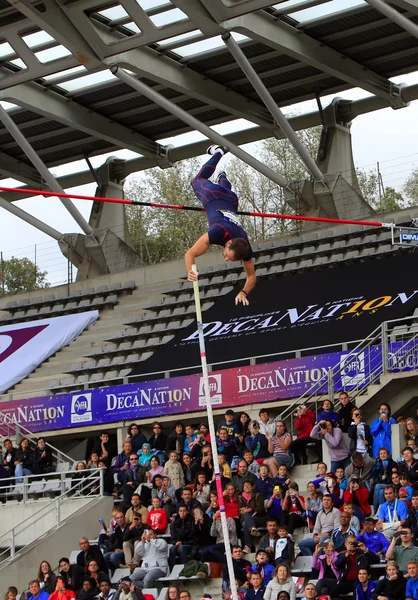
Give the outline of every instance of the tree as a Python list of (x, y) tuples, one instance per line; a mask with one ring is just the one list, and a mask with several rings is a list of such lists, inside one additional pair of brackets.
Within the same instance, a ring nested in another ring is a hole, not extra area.
[(47, 271), (42, 272), (32, 261), (27, 258), (20, 258), (13, 257), (10, 259), (1, 261), (0, 266), (0, 294), (5, 295), (12, 295), (44, 288), (48, 288), (50, 284), (46, 281)]
[[(283, 189), (273, 182), (238, 159), (232, 158), (228, 169), (228, 173), (240, 200), (240, 210), (254, 212), (262, 212), (296, 214), (296, 210), (287, 203)], [(309, 179), (310, 176), (296, 151), (287, 139), (279, 140), (272, 138), (259, 143), (256, 152), (260, 157), (261, 161), (272, 169), (291, 181)], [(280, 219), (241, 217), (241, 221), (248, 234), (250, 239), (255, 241), (264, 240), (270, 237), (299, 230), (299, 222)], [(321, 127), (316, 127), (298, 132), (299, 137), (307, 148), (311, 156), (317, 156), (321, 132)]]
[[(187, 211), (129, 206), (127, 210), (128, 225), (132, 244), (140, 256), (143, 264), (152, 264), (182, 257), (186, 251), (207, 229), (207, 220), (205, 214), (191, 213)], [(165, 170), (157, 168), (152, 169), (139, 176), (130, 178), (125, 188), (126, 196), (134, 200), (158, 202), (179, 205), (201, 206), (194, 194), (191, 185), (191, 181), (200, 167), (200, 162), (196, 159), (180, 162), (172, 168)]]
[(411, 200), (411, 204), (415, 204), (418, 200), (418, 169), (414, 169), (406, 181), (403, 190), (404, 194)]
[(378, 173), (374, 170), (365, 171), (358, 169), (356, 171), (360, 189), (363, 197), (377, 213), (389, 212), (406, 208), (410, 203), (403, 198), (402, 194), (398, 192), (392, 187), (387, 187), (379, 192), (379, 180)]

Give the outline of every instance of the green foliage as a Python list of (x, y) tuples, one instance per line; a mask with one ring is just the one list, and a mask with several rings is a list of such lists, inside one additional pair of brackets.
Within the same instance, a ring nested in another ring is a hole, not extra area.
[[(160, 209), (130, 206), (127, 210), (128, 225), (132, 244), (140, 256), (143, 264), (152, 264), (170, 260), (181, 257), (197, 238), (207, 231), (207, 220), (205, 214), (193, 213), (185, 211), (169, 209)], [(199, 169), (200, 161), (193, 159), (179, 163), (175, 167), (165, 170), (157, 168), (147, 171), (140, 177), (131, 177), (125, 188), (125, 195), (133, 200), (181, 205), (201, 206), (194, 194), (191, 185), (191, 181)]]
[(385, 213), (405, 208), (411, 204), (403, 197), (401, 193), (397, 192), (394, 188), (390, 187), (383, 188), (383, 185), (379, 195), (379, 182), (378, 173), (374, 170), (365, 171), (358, 169), (357, 172), (357, 177), (363, 197), (372, 207), (377, 213)]
[(48, 288), (49, 284), (46, 280), (47, 272), (42, 272), (32, 261), (27, 258), (18, 258), (13, 257), (0, 263), (0, 295), (12, 295), (44, 288)]
[(404, 194), (410, 199), (411, 203), (415, 205), (418, 201), (418, 169), (414, 169), (406, 181), (403, 190)]

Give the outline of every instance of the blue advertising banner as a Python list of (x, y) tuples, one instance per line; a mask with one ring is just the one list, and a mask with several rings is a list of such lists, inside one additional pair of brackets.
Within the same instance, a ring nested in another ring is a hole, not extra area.
[[(38, 432), (111, 423), (126, 420), (153, 419), (168, 415), (181, 415), (206, 409), (202, 377), (198, 374), (179, 377), (142, 382), (114, 387), (108, 387), (44, 397), (0, 403), (0, 411), (12, 420), (23, 425), (33, 432)], [(335, 392), (367, 386), (370, 380), (370, 373), (381, 367), (382, 348), (375, 346), (368, 350), (356, 353), (354, 357), (351, 352), (340, 352), (290, 359), (264, 364), (224, 370), (210, 373), (209, 381), (212, 404), (216, 407), (232, 407), (299, 397), (316, 383), (325, 390), (329, 370), (334, 368), (339, 374), (334, 383)], [(394, 372), (414, 370), (418, 365), (418, 344), (393, 343), (389, 347), (389, 369)]]

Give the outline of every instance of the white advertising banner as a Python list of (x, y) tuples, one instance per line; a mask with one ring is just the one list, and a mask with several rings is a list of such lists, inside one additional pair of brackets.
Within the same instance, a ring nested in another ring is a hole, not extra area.
[(85, 329), (95, 322), (99, 316), (99, 311), (91, 311), (81, 313), (5, 326), (0, 327), (0, 394), (5, 392), (28, 375), (45, 360), (72, 341)]

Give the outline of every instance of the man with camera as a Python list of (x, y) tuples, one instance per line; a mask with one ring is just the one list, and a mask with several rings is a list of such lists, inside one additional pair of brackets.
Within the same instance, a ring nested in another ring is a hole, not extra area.
[(154, 530), (150, 529), (146, 529), (142, 535), (141, 540), (135, 547), (135, 551), (139, 558), (142, 558), (142, 562), (141, 567), (135, 569), (131, 577), (136, 586), (142, 589), (154, 587), (155, 581), (161, 577), (166, 576), (169, 570), (168, 565), (168, 543), (163, 539), (158, 539)]
[(113, 600), (145, 600), (144, 596), (142, 592), (136, 585), (130, 577), (125, 576), (119, 581), (119, 585), (118, 589), (113, 597)]
[[(409, 561), (418, 561), (418, 547), (413, 545), (412, 541), (413, 537), (412, 530), (408, 527), (403, 527), (400, 531), (396, 532), (393, 537), (386, 553), (386, 559), (395, 561), (398, 565), (400, 570), (405, 574), (408, 570), (407, 566)], [(399, 538), (402, 542), (398, 545)]]
[(322, 419), (313, 427), (310, 433), (310, 437), (318, 440), (323, 439), (327, 445), (331, 462), (331, 472), (334, 474), (337, 468), (345, 468), (349, 463), (349, 450), (347, 445), (343, 436), (342, 430), (329, 419)]
[(336, 570), (340, 572), (339, 582), (332, 587), (330, 591), (331, 598), (337, 598), (343, 595), (353, 592), (358, 583), (358, 570), (363, 569), (370, 570), (371, 564), (376, 564), (380, 562), (380, 558), (372, 552), (362, 543), (358, 541), (355, 535), (351, 535), (346, 538), (345, 547), (346, 551), (341, 553), (336, 560), (335, 565)]
[(145, 528), (142, 522), (142, 516), (138, 513), (133, 513), (132, 522), (125, 528), (123, 538), (123, 548), (125, 563), (129, 568), (134, 569), (139, 566), (139, 561), (135, 552), (135, 546), (138, 541), (140, 541), (144, 532)]

